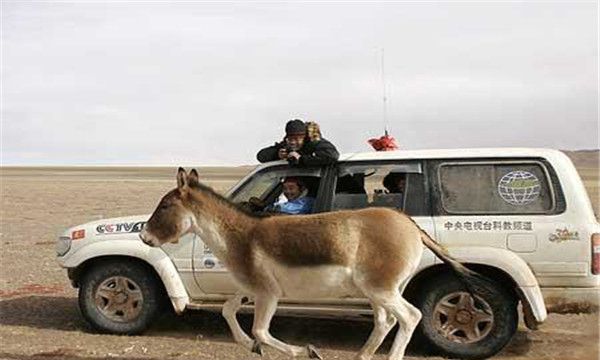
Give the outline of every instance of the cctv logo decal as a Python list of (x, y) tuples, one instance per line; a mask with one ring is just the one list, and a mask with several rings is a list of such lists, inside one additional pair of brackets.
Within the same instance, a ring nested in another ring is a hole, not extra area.
[(111, 224), (101, 224), (96, 227), (96, 232), (100, 235), (120, 234), (127, 233), (138, 233), (142, 230), (146, 223), (145, 221), (140, 221), (138, 222), (119, 223)]

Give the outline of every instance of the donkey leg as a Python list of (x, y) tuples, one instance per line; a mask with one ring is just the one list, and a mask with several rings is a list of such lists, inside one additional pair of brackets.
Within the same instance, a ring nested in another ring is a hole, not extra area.
[(374, 354), (381, 344), (389, 332), (397, 322), (396, 318), (391, 314), (390, 314), (381, 306), (372, 301), (372, 305), (374, 313), (374, 327), (369, 338), (356, 357), (357, 360), (366, 360), (371, 359)]
[(293, 357), (302, 356), (307, 356), (310, 358), (321, 358), (312, 346), (302, 347), (290, 345), (283, 342), (273, 337), (269, 332), (270, 323), (276, 311), (278, 298), (271, 294), (261, 294), (256, 296), (255, 301), (255, 308), (253, 328), (252, 331), (257, 341), (263, 344), (270, 346), (283, 353)]
[(383, 299), (382, 306), (389, 312), (395, 316), (399, 324), (399, 328), (388, 357), (389, 360), (400, 360), (403, 358), (406, 347), (412, 335), (422, 316), (420, 311), (401, 296), (399, 292), (394, 291), (390, 291), (387, 299)]
[(243, 300), (245, 296), (241, 294), (238, 294), (232, 298), (228, 299), (223, 305), (222, 314), (226, 320), (230, 328), (233, 335), (235, 341), (240, 344), (245, 348), (252, 351), (253, 347), (254, 341), (242, 330), (236, 317), (237, 312), (243, 304)]

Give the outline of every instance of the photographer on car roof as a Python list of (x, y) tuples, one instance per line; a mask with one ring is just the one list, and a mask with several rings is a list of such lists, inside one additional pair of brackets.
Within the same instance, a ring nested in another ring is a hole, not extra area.
[(290, 164), (296, 164), (308, 166), (315, 165), (325, 165), (335, 163), (339, 157), (339, 153), (333, 144), (327, 140), (322, 138), (318, 124), (311, 122), (304, 123), (302, 120), (296, 119), (287, 122), (285, 129), (286, 135), (282, 141), (268, 147), (264, 148), (258, 152), (257, 156), (258, 162), (264, 162), (287, 159)]

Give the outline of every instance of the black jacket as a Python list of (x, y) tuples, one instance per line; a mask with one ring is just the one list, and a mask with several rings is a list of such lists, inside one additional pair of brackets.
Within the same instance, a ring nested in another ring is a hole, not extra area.
[[(314, 141), (305, 141), (301, 149), (298, 151), (301, 156), (299, 162), (300, 165), (309, 166), (316, 166), (327, 165), (335, 163), (339, 157), (339, 153), (333, 144), (327, 140), (321, 138), (320, 140)], [(285, 142), (279, 142), (271, 146), (264, 148), (257, 153), (257, 158), (259, 162), (265, 162), (279, 160), (278, 152), (281, 148), (285, 148)]]

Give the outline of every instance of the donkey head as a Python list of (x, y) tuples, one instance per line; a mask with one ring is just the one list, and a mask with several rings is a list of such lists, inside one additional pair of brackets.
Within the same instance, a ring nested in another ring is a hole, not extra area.
[(185, 234), (193, 231), (196, 227), (196, 219), (193, 213), (190, 209), (190, 186), (198, 182), (198, 173), (193, 168), (188, 175), (184, 169), (180, 167), (177, 174), (177, 188), (166, 194), (161, 200), (140, 234), (140, 239), (149, 246), (157, 247), (167, 243), (177, 243), (180, 237)]

